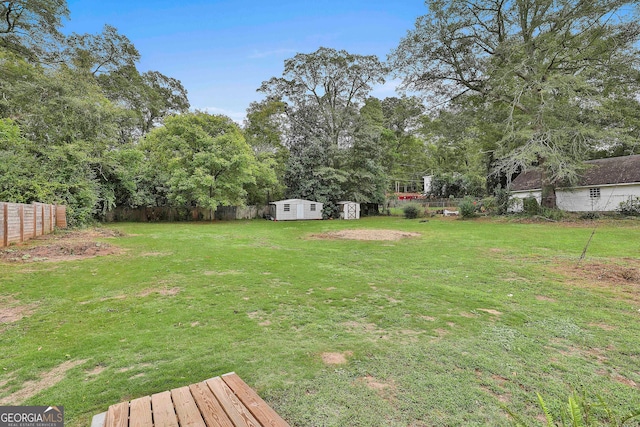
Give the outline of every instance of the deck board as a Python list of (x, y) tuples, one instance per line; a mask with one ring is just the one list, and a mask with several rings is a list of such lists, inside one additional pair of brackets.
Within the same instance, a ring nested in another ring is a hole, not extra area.
[(130, 403), (129, 427), (153, 427), (152, 413), (151, 410), (151, 399), (148, 395), (140, 398), (132, 400)]
[(219, 376), (206, 381), (207, 384), (222, 406), (229, 417), (234, 423), (236, 427), (261, 427), (261, 425), (250, 412), (242, 403), (228, 386), (224, 382)]
[(206, 427), (205, 423), (192, 395), (191, 394), (188, 386), (183, 387), (171, 390), (172, 397), (177, 416), (179, 421), (180, 427)]
[(235, 373), (222, 375), (223, 380), (258, 421), (264, 426), (283, 427), (289, 427), (289, 425), (270, 407), (260, 398), (258, 394), (254, 391)]
[(290, 427), (272, 408), (270, 408), (235, 372), (190, 385), (112, 405), (108, 408), (107, 412), (95, 416), (91, 427), (144, 427)]
[(112, 405), (108, 409), (106, 417), (105, 424), (111, 427), (128, 427), (129, 415), (129, 402), (123, 402), (118, 404)]
[(202, 416), (208, 427), (235, 427), (216, 398), (206, 384), (204, 382), (189, 386), (192, 395), (197, 404)]
[(151, 395), (153, 418), (155, 427), (178, 427), (179, 425), (171, 397), (171, 393), (168, 391)]

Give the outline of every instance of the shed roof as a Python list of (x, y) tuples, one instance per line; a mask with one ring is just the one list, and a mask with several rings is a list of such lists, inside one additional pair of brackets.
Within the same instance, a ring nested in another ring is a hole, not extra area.
[(287, 200), (283, 200), (271, 202), (268, 204), (284, 204), (289, 203), (289, 204), (293, 203), (297, 203), (304, 202), (310, 203), (323, 204), (321, 203), (316, 201), (301, 199), (285, 199)]
[[(640, 183), (640, 155), (626, 156), (586, 161), (587, 168), (582, 174), (576, 186), (580, 187), (591, 186), (636, 183)], [(512, 191), (523, 191), (539, 189), (542, 187), (542, 180), (540, 171), (532, 170), (520, 174), (512, 183), (511, 188)]]

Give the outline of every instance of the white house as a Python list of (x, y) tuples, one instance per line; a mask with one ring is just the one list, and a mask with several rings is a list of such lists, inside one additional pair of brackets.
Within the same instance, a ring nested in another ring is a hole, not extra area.
[(342, 201), (337, 203), (339, 210), (340, 218), (348, 220), (359, 219), (360, 217), (360, 204), (355, 202), (349, 201)]
[(433, 182), (433, 176), (429, 175), (430, 176), (423, 176), (423, 192), (424, 194), (428, 194), (431, 190), (432, 180)]
[[(621, 202), (625, 201), (632, 197), (640, 197), (640, 155), (593, 160), (585, 162), (587, 168), (582, 174), (576, 186), (572, 187), (556, 187), (556, 202), (558, 209), (576, 212), (594, 211), (599, 212), (615, 211)], [(522, 198), (535, 197), (540, 204), (542, 191), (541, 176), (540, 171), (528, 171), (521, 174), (513, 181), (510, 189), (512, 198), (516, 200), (512, 211), (520, 211), (522, 207)]]
[(308, 200), (296, 199), (288, 199), (270, 203), (270, 214), (272, 218), (278, 221), (289, 220), (301, 220), (322, 219), (322, 214), (323, 204), (318, 202)]

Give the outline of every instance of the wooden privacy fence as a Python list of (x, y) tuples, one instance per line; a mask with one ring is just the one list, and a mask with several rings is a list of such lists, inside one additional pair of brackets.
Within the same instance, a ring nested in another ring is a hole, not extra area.
[(67, 224), (66, 219), (66, 206), (54, 205), (40, 203), (26, 204), (0, 202), (0, 246), (5, 247), (12, 243), (19, 243), (44, 234), (51, 233), (55, 227), (62, 228), (66, 228)]

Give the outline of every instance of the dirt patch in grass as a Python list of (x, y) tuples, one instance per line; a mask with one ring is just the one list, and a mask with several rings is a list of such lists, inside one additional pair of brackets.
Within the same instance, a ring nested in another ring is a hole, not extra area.
[(104, 242), (95, 241), (99, 238), (111, 238), (123, 236), (119, 231), (107, 229), (87, 229), (52, 234), (41, 236), (18, 245), (13, 245), (6, 248), (0, 249), (0, 262), (10, 263), (48, 262), (57, 262), (71, 260), (75, 260), (123, 253), (122, 249)]
[(326, 352), (321, 354), (322, 361), (328, 365), (333, 365), (346, 364), (348, 360), (346, 359), (354, 354), (352, 353), (354, 352), (348, 351), (343, 353), (333, 352)]
[(502, 312), (499, 311), (494, 309), (488, 309), (480, 308), (476, 310), (480, 311), (485, 312), (492, 315), (498, 316), (502, 315)]
[(589, 323), (588, 325), (593, 327), (597, 327), (603, 330), (608, 331), (612, 331), (616, 329), (616, 328), (617, 327), (602, 323)]
[(340, 239), (353, 240), (376, 241), (396, 241), (401, 239), (421, 236), (421, 233), (406, 232), (395, 230), (371, 229), (351, 229), (310, 235), (311, 238), (320, 239)]
[(106, 366), (102, 365), (98, 364), (100, 365), (97, 365), (93, 368), (87, 371), (87, 375), (91, 377), (96, 376), (100, 374), (106, 370)]
[(0, 399), (0, 405), (17, 405), (34, 396), (40, 392), (53, 386), (63, 380), (67, 372), (77, 366), (86, 362), (86, 360), (77, 360), (73, 361), (67, 361), (47, 372), (42, 375), (39, 380), (33, 381), (26, 381), (21, 389), (5, 397)]
[(634, 301), (640, 301), (640, 260), (636, 259), (623, 259), (616, 262), (609, 263), (595, 262), (583, 262), (579, 264), (573, 263), (569, 264), (565, 263), (557, 266), (553, 269), (567, 278), (566, 283), (573, 286), (602, 289), (613, 291), (626, 299), (630, 299)]
[(146, 289), (136, 295), (139, 297), (146, 297), (150, 295), (155, 293), (159, 294), (163, 296), (174, 296), (178, 294), (181, 290), (179, 287), (174, 287), (169, 289), (165, 288), (154, 288)]
[(0, 324), (14, 323), (33, 313), (37, 307), (37, 304), (19, 304), (21, 302), (10, 296), (8, 297), (0, 297)]

